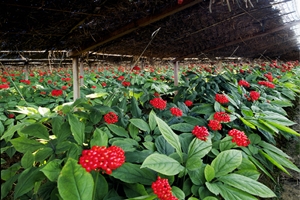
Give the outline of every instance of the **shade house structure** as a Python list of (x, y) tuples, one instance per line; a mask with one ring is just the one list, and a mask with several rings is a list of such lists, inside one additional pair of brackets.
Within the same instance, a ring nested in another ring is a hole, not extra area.
[(175, 64), (175, 70), (178, 70), (178, 62), (187, 59), (211, 60), (231, 58), (241, 58), (290, 61), (288, 60), (299, 60), (300, 36), (300, 12), (298, 0), (234, 0), (230, 1), (216, 0), (156, 0), (152, 1), (130, 0), (76, 0), (72, 1), (60, 0), (0, 0), (0, 57), (1, 67), (16, 65), (30, 67), (36, 63), (57, 64), (72, 63), (73, 73), (74, 99), (80, 97), (80, 81), (79, 77), (83, 72), (83, 63), (92, 63), (98, 60), (137, 60), (142, 57), (149, 60), (166, 59)]

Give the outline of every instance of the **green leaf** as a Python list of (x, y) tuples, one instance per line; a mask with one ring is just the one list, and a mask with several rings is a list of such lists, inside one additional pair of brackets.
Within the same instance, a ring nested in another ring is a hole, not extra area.
[(184, 132), (189, 133), (187, 132), (192, 132), (192, 131), (194, 127), (195, 126), (187, 123), (176, 123), (178, 124), (174, 124), (170, 126), (170, 128), (177, 131)]
[(132, 116), (136, 118), (140, 118), (142, 113), (141, 109), (139, 108), (138, 103), (135, 97), (132, 97), (131, 100), (131, 112)]
[(91, 140), (90, 143), (91, 146), (107, 146), (108, 142), (108, 136), (105, 132), (98, 128), (96, 128), (94, 132)]
[(44, 174), (49, 180), (53, 182), (57, 181), (59, 175), (61, 171), (61, 166), (62, 160), (56, 159), (54, 160), (53, 160), (46, 164), (40, 171), (44, 173)]
[[(94, 179), (95, 189), (94, 193), (95, 195), (94, 199), (96, 200), (100, 199), (99, 200), (105, 199), (104, 198), (108, 193), (108, 184), (105, 178), (102, 174), (97, 171), (92, 171), (92, 172)], [(97, 183), (96, 181), (97, 179)]]
[(300, 134), (298, 133), (294, 130), (281, 124), (276, 123), (273, 121), (266, 120), (266, 122), (275, 127), (278, 129), (291, 134), (298, 136), (300, 136)]
[(141, 167), (141, 168), (145, 168), (146, 167), (155, 171), (162, 174), (169, 176), (175, 175), (181, 172), (184, 168), (179, 162), (174, 159), (162, 154), (154, 153), (146, 158)]
[(248, 156), (249, 160), (251, 161), (264, 173), (275, 183), (276, 183), (276, 182), (272, 176), (266, 168), (258, 161), (253, 157), (252, 156)]
[(100, 93), (94, 93), (87, 95), (86, 94), (86, 98), (92, 98), (90, 99), (97, 98), (98, 98), (108, 95), (108, 93), (104, 92)]
[(102, 118), (102, 114), (100, 110), (94, 107), (91, 109), (91, 112), (89, 116), (90, 119), (93, 124), (95, 124), (99, 123)]
[(185, 199), (185, 193), (179, 188), (175, 186), (172, 186), (172, 193), (179, 199)]
[(247, 126), (253, 129), (256, 129), (255, 125), (254, 125), (250, 122), (242, 117), (239, 117), (240, 120)]
[(265, 116), (261, 118), (269, 122), (271, 122), (279, 124), (286, 126), (290, 126), (296, 124), (296, 123), (290, 120), (284, 116), (275, 112), (269, 111), (263, 111), (263, 114), (265, 114)]
[(289, 160), (281, 155), (278, 154), (274, 152), (267, 149), (263, 149), (263, 151), (264, 151), (273, 159), (279, 164), (283, 166), (298, 172), (300, 172), (300, 169)]
[(191, 112), (197, 113), (200, 114), (209, 114), (214, 112), (214, 109), (213, 104), (203, 104), (205, 103), (202, 104), (198, 106), (193, 107), (191, 110)]
[(227, 150), (222, 152), (212, 161), (211, 165), (215, 170), (215, 177), (219, 177), (227, 174), (231, 172), (237, 168), (242, 162), (242, 152), (238, 150)]
[(12, 139), (11, 142), (16, 150), (22, 153), (31, 152), (33, 152), (39, 149), (44, 147), (45, 145), (35, 140), (31, 140), (27, 138), (23, 137), (17, 137), (19, 138)]
[[(17, 174), (7, 180), (3, 181), (3, 183), (1, 185), (1, 200), (5, 198), (9, 193), (10, 192), (12, 191), (12, 186), (13, 188), (14, 184), (18, 178), (20, 174)], [(2, 169), (1, 173), (3, 171)], [(2, 176), (1, 177), (2, 179)]]
[(21, 165), (26, 169), (32, 167), (33, 167), (34, 161), (35, 161), (34, 156), (32, 153), (33, 152), (28, 152), (30, 151), (26, 152), (23, 156), (21, 160)]
[[(275, 146), (264, 141), (260, 141), (259, 145), (264, 148), (262, 149), (265, 150), (265, 149), (269, 150), (275, 153), (287, 158), (290, 158), (290, 156), (285, 153), (280, 149)], [(251, 142), (252, 144), (252, 141)]]
[[(210, 196), (206, 197), (202, 200), (218, 200), (218, 198)], [(198, 200), (197, 198), (196, 200)]]
[(148, 124), (143, 120), (141, 119), (133, 118), (129, 120), (132, 124), (141, 130), (145, 131), (149, 133), (150, 133), (150, 128)]
[(231, 149), (236, 146), (236, 144), (232, 142), (232, 137), (228, 136), (227, 136), (221, 140), (219, 144), (220, 151), (223, 151)]
[(215, 176), (215, 172), (213, 167), (209, 165), (206, 165), (204, 172), (205, 178), (207, 182), (210, 182)]
[(52, 148), (48, 147), (43, 147), (45, 148), (41, 148), (36, 151), (38, 152), (35, 152), (35, 161), (37, 162), (41, 162), (41, 163), (54, 153)]
[(107, 127), (114, 133), (119, 136), (128, 138), (129, 136), (128, 132), (122, 127), (114, 124), (107, 124)]
[(113, 176), (115, 178), (125, 182), (126, 183), (140, 183), (146, 185), (150, 185), (156, 180), (156, 176), (151, 170), (147, 169), (141, 169), (141, 166), (136, 164), (128, 163), (124, 163), (122, 166), (113, 171), (114, 172), (110, 175)]
[(158, 152), (162, 154), (169, 155), (173, 153), (174, 153), (175, 149), (168, 143), (162, 135), (158, 136), (155, 140), (155, 146)]
[(198, 126), (202, 126), (206, 125), (207, 121), (200, 117), (186, 116), (182, 116), (181, 118), (187, 123), (195, 126), (198, 125)]
[(257, 200), (257, 198), (248, 193), (241, 190), (237, 189), (225, 184), (215, 183), (210, 184), (213, 185), (214, 185), (215, 190), (218, 190), (222, 197), (226, 200)]
[(180, 141), (179, 140), (178, 135), (175, 134), (172, 130), (163, 120), (156, 116), (155, 115), (156, 122), (161, 133), (168, 143), (176, 149), (176, 150), (182, 161), (183, 157), (181, 147)]
[(155, 114), (153, 110), (152, 109), (149, 115), (149, 125), (151, 130), (154, 130), (157, 124), (156, 125)]
[(69, 114), (68, 117), (71, 130), (72, 133), (76, 142), (80, 145), (82, 145), (84, 142), (85, 138), (84, 129), (85, 131), (85, 126), (83, 122), (79, 121), (79, 119), (72, 114)]
[(251, 109), (245, 106), (242, 106), (241, 108), (241, 112), (244, 117), (253, 117), (254, 115)]
[(201, 158), (208, 154), (212, 147), (212, 144), (210, 139), (209, 139), (206, 141), (199, 140), (198, 138), (194, 138), (190, 144), (189, 147), (188, 152), (188, 156), (186, 164), (186, 168), (189, 170), (194, 170), (199, 167), (199, 163), (201, 166), (202, 162)]
[(61, 197), (65, 200), (79, 200), (92, 199), (93, 190), (94, 186), (94, 183), (92, 175), (85, 170), (81, 165), (77, 164), (78, 161), (74, 159), (70, 158), (69, 158), (66, 163), (64, 167), (62, 169), (60, 174), (58, 178), (58, 190)]
[(7, 139), (5, 140), (12, 138), (12, 137), (16, 131), (20, 130), (21, 129), (27, 125), (27, 123), (20, 123), (14, 126), (12, 126), (6, 131), (5, 131), (1, 138), (1, 140), (3, 139)]
[(33, 167), (25, 170), (21, 173), (18, 179), (18, 182), (15, 187), (14, 192), (14, 199), (16, 199), (24, 194), (25, 194), (34, 188), (35, 182), (42, 180), (42, 178), (44, 178), (43, 174), (39, 171), (39, 168), (35, 168)]
[(229, 185), (246, 192), (250, 194), (264, 198), (276, 197), (276, 196), (273, 191), (268, 188), (268, 187), (257, 181), (242, 175), (236, 174), (229, 174), (218, 178), (218, 180), (223, 182), (224, 183)]
[(133, 139), (129, 138), (123, 138), (121, 139), (117, 139), (112, 142), (112, 145), (118, 146), (122, 148), (125, 152), (135, 151), (136, 149), (139, 145), (137, 141)]

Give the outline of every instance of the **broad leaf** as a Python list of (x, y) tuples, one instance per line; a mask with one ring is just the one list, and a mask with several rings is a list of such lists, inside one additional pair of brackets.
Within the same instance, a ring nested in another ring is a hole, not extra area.
[(215, 176), (215, 172), (213, 167), (209, 165), (206, 165), (204, 172), (205, 178), (207, 182), (210, 182)]
[(155, 171), (162, 174), (169, 176), (175, 175), (181, 172), (184, 168), (179, 162), (174, 159), (162, 154), (154, 153), (146, 158), (141, 167), (141, 168), (145, 168), (146, 167)]
[(44, 147), (45, 145), (35, 140), (31, 140), (27, 138), (23, 137), (19, 137), (14, 139), (13, 139), (10, 141), (13, 145), (16, 150), (22, 153), (25, 153), (29, 151), (29, 152), (33, 152), (39, 149)]
[(61, 166), (62, 160), (56, 159), (54, 160), (53, 160), (46, 164), (47, 165), (43, 167), (40, 171), (42, 171), (47, 178), (51, 181), (57, 181), (59, 175), (61, 170)]
[(257, 200), (257, 198), (248, 193), (241, 190), (237, 189), (225, 184), (216, 183), (212, 183), (211, 186), (214, 186), (214, 189), (217, 190), (218, 190), (222, 197), (226, 200)]
[(69, 114), (68, 117), (71, 130), (75, 140), (79, 145), (82, 145), (84, 143), (85, 137), (84, 131), (85, 129), (85, 124), (83, 122), (79, 121), (79, 119), (72, 114)]
[(90, 142), (91, 146), (107, 146), (108, 142), (108, 136), (105, 132), (98, 128), (96, 128), (93, 134), (92, 138)]
[(170, 126), (170, 128), (177, 131), (184, 132), (189, 133), (187, 132), (192, 132), (192, 131), (194, 127), (195, 126), (188, 123), (176, 123), (178, 124), (174, 124)]
[(218, 180), (223, 182), (224, 183), (229, 185), (246, 192), (253, 195), (265, 198), (275, 197), (276, 196), (272, 190), (271, 190), (266, 186), (259, 182), (248, 177), (237, 174), (229, 174), (218, 178)]
[(199, 140), (198, 138), (194, 138), (190, 144), (189, 147), (188, 152), (188, 156), (186, 164), (186, 168), (189, 170), (194, 170), (199, 167), (199, 163), (201, 166), (202, 162), (201, 158), (202, 158), (207, 154), (208, 154), (212, 147), (212, 144), (210, 139), (209, 139), (206, 141)]
[(128, 133), (123, 127), (113, 124), (107, 124), (107, 127), (115, 134), (122, 137), (127, 137), (128, 139), (129, 135)]
[(94, 183), (92, 175), (84, 169), (81, 165), (77, 164), (78, 161), (71, 158), (69, 158), (66, 163), (64, 167), (62, 169), (60, 174), (58, 178), (58, 190), (60, 195), (63, 199), (70, 200), (79, 200), (92, 199), (93, 190), (94, 186)]
[(218, 177), (223, 176), (231, 172), (237, 168), (242, 162), (242, 152), (238, 150), (226, 150), (217, 155), (217, 157), (212, 161), (211, 165), (215, 170), (215, 177)]
[(25, 194), (34, 188), (35, 184), (35, 182), (37, 182), (43, 179), (44, 177), (42, 173), (40, 172), (38, 168), (36, 168), (32, 167), (27, 169), (22, 172), (18, 179), (18, 183), (16, 185), (14, 189), (14, 199), (16, 199), (24, 194)]
[(136, 164), (128, 163), (124, 163), (122, 166), (113, 171), (114, 172), (110, 175), (113, 176), (115, 178), (125, 182), (126, 183), (140, 183), (146, 185), (150, 185), (156, 180), (156, 176), (151, 170), (144, 168), (141, 169), (141, 166)]
[(149, 133), (150, 132), (150, 128), (148, 124), (143, 120), (141, 119), (134, 118), (129, 120), (134, 126), (135, 126), (141, 130), (142, 130)]
[(183, 158), (182, 154), (181, 145), (178, 136), (172, 130), (163, 120), (156, 116), (155, 117), (156, 121), (159, 129), (161, 133), (168, 143), (176, 149), (176, 151), (180, 157), (182, 160)]
[(22, 129), (21, 128), (21, 132), (28, 135), (33, 136), (37, 138), (44, 139), (48, 140), (49, 139), (49, 135), (48, 131), (46, 127), (40, 123), (33, 123), (35, 124), (31, 124), (27, 126)]

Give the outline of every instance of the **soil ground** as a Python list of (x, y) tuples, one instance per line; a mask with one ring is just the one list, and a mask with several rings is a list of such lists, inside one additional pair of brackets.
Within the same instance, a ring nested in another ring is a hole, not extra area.
[[(282, 200), (299, 200), (300, 198), (300, 173), (290, 170), (288, 170), (291, 175), (291, 176), (288, 175), (282, 172), (281, 171), (278, 177), (279, 184), (281, 188), (280, 189), (279, 199)], [(293, 138), (285, 143), (283, 146), (282, 150), (290, 156), (291, 156), (291, 160), (299, 169), (300, 167), (300, 139), (299, 137), (297, 138)], [(300, 99), (298, 98), (294, 107), (288, 110), (289, 116), (292, 116), (292, 120), (297, 124), (291, 127), (292, 128), (299, 133), (300, 133)]]

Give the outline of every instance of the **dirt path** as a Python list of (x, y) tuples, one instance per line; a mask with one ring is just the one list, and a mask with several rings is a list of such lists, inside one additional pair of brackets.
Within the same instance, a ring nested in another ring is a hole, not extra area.
[[(282, 200), (300, 200), (300, 173), (291, 170), (287, 170), (290, 172), (291, 176), (288, 175), (282, 172), (280, 172), (278, 179), (279, 180), (280, 190), (280, 194), (279, 199)], [(294, 138), (289, 141), (287, 141), (283, 148), (284, 152), (291, 156), (291, 160), (299, 169), (300, 167), (300, 138), (298, 137), (299, 138)], [(297, 124), (291, 127), (292, 128), (299, 133), (300, 133), (300, 99), (298, 98), (297, 100), (297, 104), (289, 111), (287, 112), (291, 112), (292, 120), (297, 123)]]

